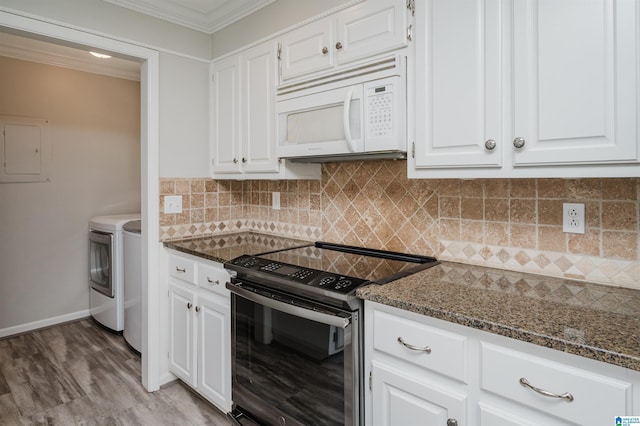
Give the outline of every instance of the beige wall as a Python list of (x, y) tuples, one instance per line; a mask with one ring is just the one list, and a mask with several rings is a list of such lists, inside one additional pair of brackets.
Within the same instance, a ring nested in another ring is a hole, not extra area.
[(138, 82), (85, 73), (41, 64), (0, 57), (0, 114), (46, 118), (51, 120), (51, 181), (47, 183), (0, 183), (0, 321), (0, 329), (89, 310), (89, 289), (87, 279), (88, 250), (87, 233), (89, 219), (96, 215), (138, 212), (140, 208), (140, 88)]
[[(435, 255), (441, 259), (629, 287), (640, 289), (640, 220), (640, 179), (554, 179), (410, 180), (406, 178), (406, 163), (402, 161), (374, 161), (355, 163), (333, 163), (322, 165), (322, 181), (259, 181), (239, 182), (204, 179), (161, 179), (161, 194), (182, 194), (186, 208), (182, 215), (161, 215), (161, 237), (166, 240), (248, 229), (311, 240), (320, 240)], [(562, 202), (583, 202), (586, 206), (586, 233), (582, 235), (562, 233)], [(281, 210), (271, 210), (271, 191), (281, 191)]]

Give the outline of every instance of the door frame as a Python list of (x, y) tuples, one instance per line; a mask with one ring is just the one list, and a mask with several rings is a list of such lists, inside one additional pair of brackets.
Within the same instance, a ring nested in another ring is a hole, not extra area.
[(141, 63), (140, 78), (141, 105), (140, 112), (141, 140), (141, 201), (142, 231), (145, 236), (142, 240), (142, 256), (141, 261), (142, 279), (142, 384), (149, 391), (159, 390), (160, 384), (161, 367), (160, 358), (161, 349), (160, 322), (160, 303), (159, 278), (160, 262), (159, 213), (159, 127), (159, 51), (95, 34), (86, 29), (82, 30), (67, 27), (6, 12), (0, 10), (0, 27), (22, 31), (37, 36), (42, 36), (53, 39), (60, 44), (80, 45), (123, 55)]

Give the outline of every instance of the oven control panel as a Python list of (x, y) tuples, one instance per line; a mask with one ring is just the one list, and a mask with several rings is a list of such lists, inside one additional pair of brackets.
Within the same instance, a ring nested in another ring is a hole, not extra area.
[(233, 260), (225, 265), (226, 268), (234, 270), (240, 274), (270, 276), (288, 281), (294, 283), (306, 285), (346, 294), (349, 293), (358, 287), (368, 282), (366, 280), (298, 266), (249, 255), (244, 255)]

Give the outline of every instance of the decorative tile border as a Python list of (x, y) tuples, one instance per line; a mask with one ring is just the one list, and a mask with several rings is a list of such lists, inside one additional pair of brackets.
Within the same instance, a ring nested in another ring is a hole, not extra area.
[(624, 287), (640, 289), (640, 263), (631, 261), (610, 259), (598, 257), (574, 255), (565, 253), (487, 245), (456, 241), (441, 240), (442, 250), (437, 257), (441, 260), (463, 263), (521, 272), (525, 272), (561, 278), (571, 279), (609, 285), (615, 284)]

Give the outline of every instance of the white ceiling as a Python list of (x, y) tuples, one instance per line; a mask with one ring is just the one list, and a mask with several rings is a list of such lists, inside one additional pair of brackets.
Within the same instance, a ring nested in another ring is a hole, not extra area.
[(236, 21), (275, 1), (276, 0), (102, 0), (109, 3), (120, 6), (199, 31), (211, 34)]

